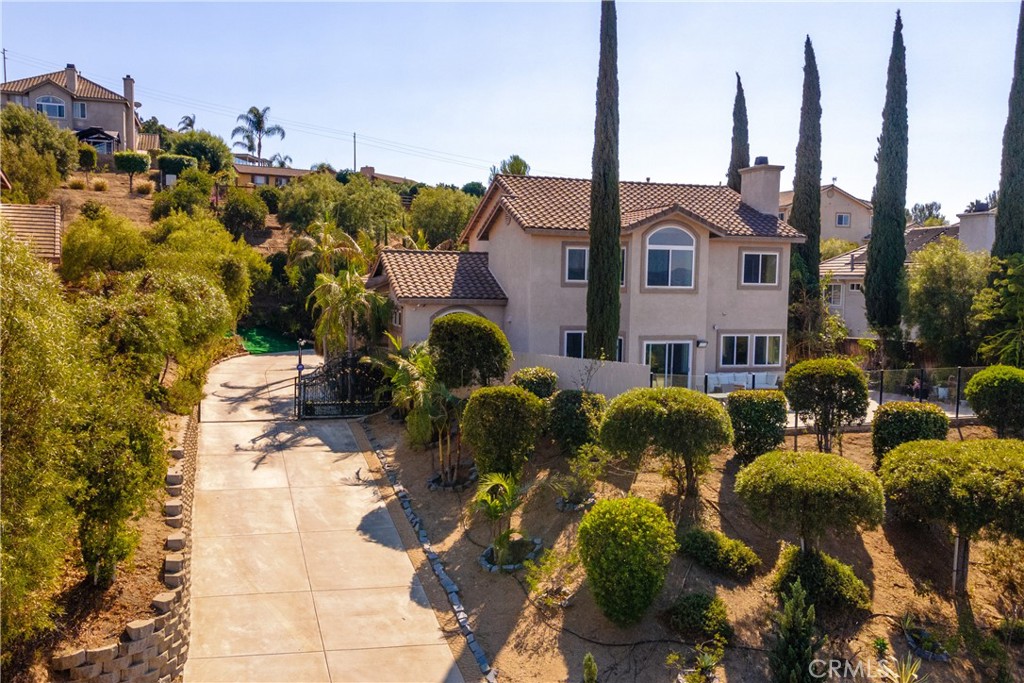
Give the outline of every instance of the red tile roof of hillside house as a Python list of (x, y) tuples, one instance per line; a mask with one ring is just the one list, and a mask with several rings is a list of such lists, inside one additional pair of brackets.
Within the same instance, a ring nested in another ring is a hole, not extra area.
[(488, 254), (483, 252), (398, 250), (385, 249), (380, 254), (370, 274), (367, 286), (371, 288), (382, 285), (386, 279), (397, 299), (466, 300), (490, 300), (496, 303), (505, 303), (508, 297), (488, 269)]
[[(838, 278), (846, 279), (851, 278), (862, 279), (866, 276), (867, 254), (867, 244), (822, 262), (819, 269), (821, 275), (828, 273)], [(959, 223), (951, 225), (908, 228), (904, 235), (907, 258), (908, 264), (913, 253), (944, 236), (957, 238), (959, 233)]]
[[(774, 215), (764, 214), (741, 202), (740, 194), (724, 186), (695, 185), (641, 182), (621, 182), (620, 186), (621, 224), (623, 230), (633, 229), (661, 215), (679, 211), (723, 236), (738, 237), (774, 237), (801, 241), (804, 235)], [(590, 180), (534, 176), (497, 175), (494, 182), (504, 193), (500, 200), (500, 206), (513, 216), (525, 230), (588, 231), (590, 212)]]
[[(6, 82), (0, 86), (0, 93), (23, 94), (47, 82), (51, 82), (64, 89), (68, 89), (65, 70)], [(125, 97), (102, 86), (78, 74), (75, 94), (77, 99), (86, 99), (127, 102)]]
[(0, 217), (3, 223), (9, 227), (16, 241), (27, 245), (34, 256), (52, 263), (59, 263), (61, 259), (61, 247), (62, 231), (61, 210), (59, 205), (40, 205), (2, 204), (0, 208)]

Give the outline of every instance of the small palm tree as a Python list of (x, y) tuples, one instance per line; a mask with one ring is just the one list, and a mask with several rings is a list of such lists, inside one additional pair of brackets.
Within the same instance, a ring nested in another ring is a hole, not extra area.
[(292, 158), (288, 155), (283, 155), (279, 153), (275, 153), (270, 159), (271, 165), (281, 168), (290, 168), (290, 164), (292, 163)]
[(370, 310), (374, 299), (382, 296), (366, 289), (361, 277), (352, 266), (336, 275), (322, 272), (317, 275), (314, 284), (314, 288), (307, 300), (307, 305), (311, 305), (314, 310), (319, 309), (319, 316), (314, 327), (315, 337), (325, 356), (329, 356), (340, 347), (343, 339), (345, 352), (349, 355), (353, 353), (355, 346), (355, 329), (356, 317), (360, 314), (366, 315)]
[(285, 130), (279, 125), (268, 126), (267, 122), (270, 108), (265, 106), (262, 110), (253, 105), (247, 112), (237, 117), (237, 121), (243, 124), (233, 129), (231, 136), (233, 138), (241, 136), (251, 135), (255, 143), (255, 154), (262, 159), (262, 141), (264, 137), (278, 137), (283, 140), (285, 136)]
[(361, 260), (362, 252), (356, 241), (344, 231), (340, 230), (328, 215), (312, 224), (308, 233), (295, 236), (289, 246), (289, 263), (294, 264), (311, 259), (315, 261), (319, 272), (326, 274), (334, 274), (339, 261), (343, 261), (348, 265), (355, 265)]
[(178, 132), (185, 132), (195, 130), (196, 114), (191, 115), (186, 115), (182, 116), (179, 122)]
[(506, 564), (511, 550), (511, 537), (517, 531), (511, 527), (511, 518), (513, 513), (522, 503), (522, 491), (515, 477), (502, 473), (493, 472), (485, 474), (480, 480), (473, 500), (474, 505), (492, 524), (493, 564), (500, 565)]

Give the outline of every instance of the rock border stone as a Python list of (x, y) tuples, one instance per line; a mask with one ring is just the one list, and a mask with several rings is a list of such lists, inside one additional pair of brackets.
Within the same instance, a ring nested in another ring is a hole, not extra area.
[(414, 511), (411, 498), (399, 479), (397, 466), (391, 457), (386, 455), (369, 424), (362, 418), (356, 421), (363, 430), (394, 492), (400, 503), (405, 516), (416, 534), (421, 547), (440, 585), (447, 595), (453, 613), (469, 649), (486, 679), (491, 683), (496, 682), (496, 673), (479, 643), (469, 621), (468, 615), (459, 596), (460, 590), (458, 586), (445, 570), (440, 556), (433, 550), (429, 537), (421, 519)]
[(457, 482), (453, 484), (441, 484), (441, 474), (436, 474), (427, 480), (427, 484), (430, 491), (462, 492), (469, 488), (478, 481), (479, 475), (476, 466), (472, 465), (469, 470), (468, 477), (465, 481)]
[(512, 572), (525, 568), (525, 561), (535, 560), (539, 556), (543, 549), (543, 543), (541, 538), (532, 538), (533, 548), (520, 563), (496, 565), (493, 561), (494, 545), (489, 545), (479, 557), (478, 561), (483, 569), (491, 573), (502, 572)]
[(579, 512), (589, 510), (596, 502), (596, 496), (592, 492), (585, 500), (579, 503), (572, 503), (562, 496), (557, 497), (555, 503), (556, 509), (560, 512)]

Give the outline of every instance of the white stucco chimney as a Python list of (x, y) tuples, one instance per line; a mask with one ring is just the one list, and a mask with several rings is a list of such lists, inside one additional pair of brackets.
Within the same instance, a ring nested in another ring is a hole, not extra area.
[(125, 127), (126, 135), (126, 150), (137, 150), (137, 132), (135, 122), (134, 80), (129, 73), (123, 79), (123, 93), (125, 98), (128, 102), (128, 107), (127, 118)]
[(77, 71), (75, 65), (70, 63), (66, 65), (65, 74), (66, 88), (73, 94), (77, 94)]
[(974, 212), (958, 214), (960, 220), (959, 239), (967, 251), (980, 251), (991, 252), (995, 236), (996, 210), (989, 210), (987, 204), (981, 202)]
[(768, 164), (768, 157), (756, 157), (755, 163), (752, 167), (740, 169), (741, 181), (741, 198), (742, 202), (762, 213), (777, 217), (779, 210), (779, 195), (782, 166)]

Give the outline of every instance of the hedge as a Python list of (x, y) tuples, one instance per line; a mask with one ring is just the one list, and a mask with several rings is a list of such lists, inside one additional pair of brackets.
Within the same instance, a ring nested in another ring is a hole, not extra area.
[(876, 411), (872, 423), (872, 446), (876, 461), (876, 466), (880, 464), (884, 455), (897, 446), (905, 442), (929, 439), (945, 440), (949, 427), (949, 420), (944, 411), (934, 404), (918, 402), (892, 402), (881, 405)]
[(233, 187), (229, 192), (222, 211), (221, 220), (225, 227), (236, 239), (248, 232), (264, 229), (267, 215), (267, 207), (259, 197), (244, 190)]
[(965, 396), (975, 413), (983, 423), (993, 428), (998, 436), (1024, 435), (1024, 369), (1003, 365), (994, 365), (979, 372), (970, 379), (965, 388)]
[(540, 399), (521, 388), (513, 386), (497, 386), (478, 389), (470, 397), (465, 406), (461, 425), (463, 438), (473, 450), (478, 471), (482, 475), (491, 472), (507, 473), (518, 479), (529, 456), (533, 452), (545, 412), (543, 403)]
[(563, 454), (570, 455), (574, 453), (581, 447), (589, 443), (594, 443), (598, 440), (601, 421), (606, 409), (607, 403), (604, 395), (580, 390), (563, 390), (556, 393), (551, 401), (550, 430), (551, 434), (561, 447)]
[(834, 610), (855, 610), (871, 608), (870, 592), (867, 586), (853, 571), (851, 567), (824, 553), (816, 550), (801, 552), (797, 546), (786, 546), (780, 554), (771, 587), (781, 598), (798, 579), (808, 594), (808, 601), (816, 606), (819, 616)]
[(194, 157), (184, 155), (168, 154), (161, 154), (157, 159), (157, 166), (162, 173), (178, 176), (187, 168), (198, 168), (198, 160)]
[(681, 595), (668, 611), (669, 623), (672, 629), (687, 638), (699, 641), (710, 640), (720, 635), (725, 641), (730, 640), (735, 632), (729, 623), (726, 605), (720, 597), (700, 592)]
[(738, 390), (729, 394), (727, 402), (727, 410), (733, 426), (734, 436), (733, 446), (738, 457), (744, 460), (750, 460), (764, 453), (775, 449), (783, 443), (786, 423), (786, 397), (780, 390)]
[(694, 527), (683, 533), (680, 539), (680, 550), (699, 564), (714, 572), (728, 575), (739, 580), (749, 578), (761, 566), (761, 560), (751, 548), (740, 540), (730, 538), (721, 532)]
[(495, 380), (503, 379), (508, 369), (512, 355), (507, 338), (497, 325), (483, 317), (467, 313), (453, 313), (437, 318), (431, 325), (428, 343), (435, 353), (435, 365), (438, 379), (451, 389), (474, 385), (485, 386)]
[(520, 369), (509, 378), (511, 383), (524, 389), (542, 399), (550, 398), (557, 390), (558, 376), (556, 372), (546, 367), (531, 367)]

